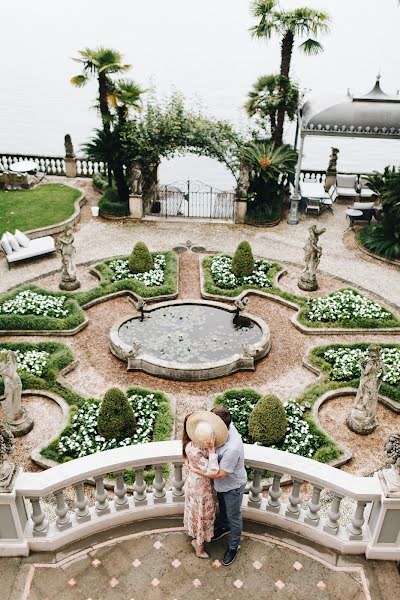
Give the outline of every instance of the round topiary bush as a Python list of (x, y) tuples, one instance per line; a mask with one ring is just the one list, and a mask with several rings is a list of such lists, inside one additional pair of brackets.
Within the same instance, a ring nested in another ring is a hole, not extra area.
[(242, 241), (238, 246), (235, 252), (234, 256), (232, 260), (231, 269), (234, 275), (239, 278), (240, 277), (249, 276), (253, 273), (254, 269), (254, 260), (250, 244), (246, 241)]
[(129, 257), (128, 262), (129, 269), (134, 273), (143, 273), (149, 271), (153, 268), (153, 260), (152, 256), (147, 247), (143, 242), (137, 242), (132, 251)]
[(260, 399), (255, 406), (249, 418), (249, 433), (253, 441), (258, 443), (264, 446), (268, 446), (280, 442), (285, 436), (288, 424), (285, 410), (283, 405), (279, 398), (272, 394), (268, 394)]
[(118, 442), (128, 437), (132, 437), (136, 428), (136, 419), (132, 408), (125, 394), (119, 388), (112, 388), (106, 392), (99, 412), (97, 428), (99, 433), (107, 440), (115, 438)]

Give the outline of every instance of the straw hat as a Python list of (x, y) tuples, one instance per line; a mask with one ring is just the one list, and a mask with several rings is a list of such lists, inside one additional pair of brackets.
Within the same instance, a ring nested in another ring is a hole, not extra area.
[(215, 446), (218, 447), (224, 444), (228, 437), (228, 430), (221, 418), (213, 413), (206, 411), (197, 411), (189, 416), (186, 425), (187, 433), (193, 443), (200, 448), (203, 447), (210, 442), (213, 435), (215, 436)]

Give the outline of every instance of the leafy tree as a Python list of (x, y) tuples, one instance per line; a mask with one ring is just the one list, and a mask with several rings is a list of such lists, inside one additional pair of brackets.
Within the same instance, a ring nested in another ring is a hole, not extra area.
[(309, 55), (314, 55), (322, 51), (323, 47), (316, 38), (318, 34), (329, 31), (329, 20), (326, 13), (306, 7), (299, 8), (292, 10), (282, 10), (276, 0), (253, 0), (252, 5), (252, 14), (259, 22), (250, 29), (254, 37), (270, 40), (274, 33), (281, 37), (281, 55), (279, 93), (282, 98), (282, 103), (278, 109), (274, 140), (278, 146), (282, 143), (285, 114), (285, 103), (289, 95), (290, 84), (289, 75), (294, 45), (297, 38), (306, 38), (299, 46), (300, 50)]
[[(276, 134), (278, 108), (282, 107), (285, 111), (286, 116), (291, 122), (295, 119), (299, 102), (299, 90), (296, 84), (289, 81), (285, 94), (282, 94), (281, 87), (281, 79), (280, 75), (272, 74), (260, 76), (254, 84), (248, 95), (248, 100), (245, 105), (245, 109), (250, 117), (257, 117), (259, 125), (275, 138)], [(267, 125), (269, 122), (269, 129)]]

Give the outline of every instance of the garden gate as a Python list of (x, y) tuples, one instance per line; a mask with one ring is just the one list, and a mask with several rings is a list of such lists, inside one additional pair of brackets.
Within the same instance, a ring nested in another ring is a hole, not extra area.
[(234, 216), (235, 191), (224, 191), (198, 181), (183, 181), (174, 183), (167, 185), (159, 185), (157, 189), (157, 199), (146, 206), (145, 211), (147, 215), (158, 216), (166, 218), (173, 217), (200, 218), (204, 218), (224, 220), (233, 220)]

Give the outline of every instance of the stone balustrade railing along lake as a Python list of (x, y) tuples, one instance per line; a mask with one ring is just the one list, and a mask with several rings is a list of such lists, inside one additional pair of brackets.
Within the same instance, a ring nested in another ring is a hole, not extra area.
[[(183, 462), (180, 443), (176, 441), (143, 444), (106, 451), (71, 461), (39, 473), (18, 472), (11, 493), (0, 493), (0, 556), (15, 556), (28, 555), (30, 551), (52, 551), (95, 533), (127, 523), (146, 519), (176, 517), (183, 514), (184, 499)], [(316, 461), (273, 449), (245, 444), (245, 465), (253, 473), (248, 492), (244, 497), (242, 511), (245, 519), (296, 533), (309, 540), (344, 553), (356, 554), (365, 553), (368, 559), (399, 559), (400, 523), (400, 497), (386, 492), (383, 482), (377, 474), (372, 477), (358, 477)], [(129, 495), (123, 474), (128, 468), (135, 471), (133, 493)], [(105, 488), (105, 477), (111, 473), (115, 476), (113, 499), (109, 498)], [(305, 505), (302, 501), (300, 489), (305, 481), (311, 486), (311, 497)], [(95, 498), (91, 503), (85, 493), (84, 485), (89, 479), (95, 486)], [(292, 487), (287, 500), (281, 500), (283, 482), (291, 477)], [(152, 485), (148, 487), (144, 480), (144, 470), (151, 465), (155, 474)], [(65, 489), (74, 487), (75, 500), (73, 510), (66, 502)], [(164, 465), (172, 466), (172, 483), (168, 487), (163, 475)], [(271, 477), (268, 492), (262, 490), (266, 470)], [(51, 520), (49, 508), (55, 504), (55, 518)], [(344, 510), (350, 513), (343, 524), (341, 517)], [(321, 503), (328, 504), (328, 509), (322, 510)]]
[(13, 163), (25, 160), (34, 161), (38, 167), (38, 171), (45, 173), (49, 175), (75, 177), (90, 177), (97, 172), (106, 173), (106, 164), (102, 162), (94, 161), (84, 157), (67, 158), (60, 156), (53, 156), (29, 154), (0, 153), (0, 165), (7, 171)]

